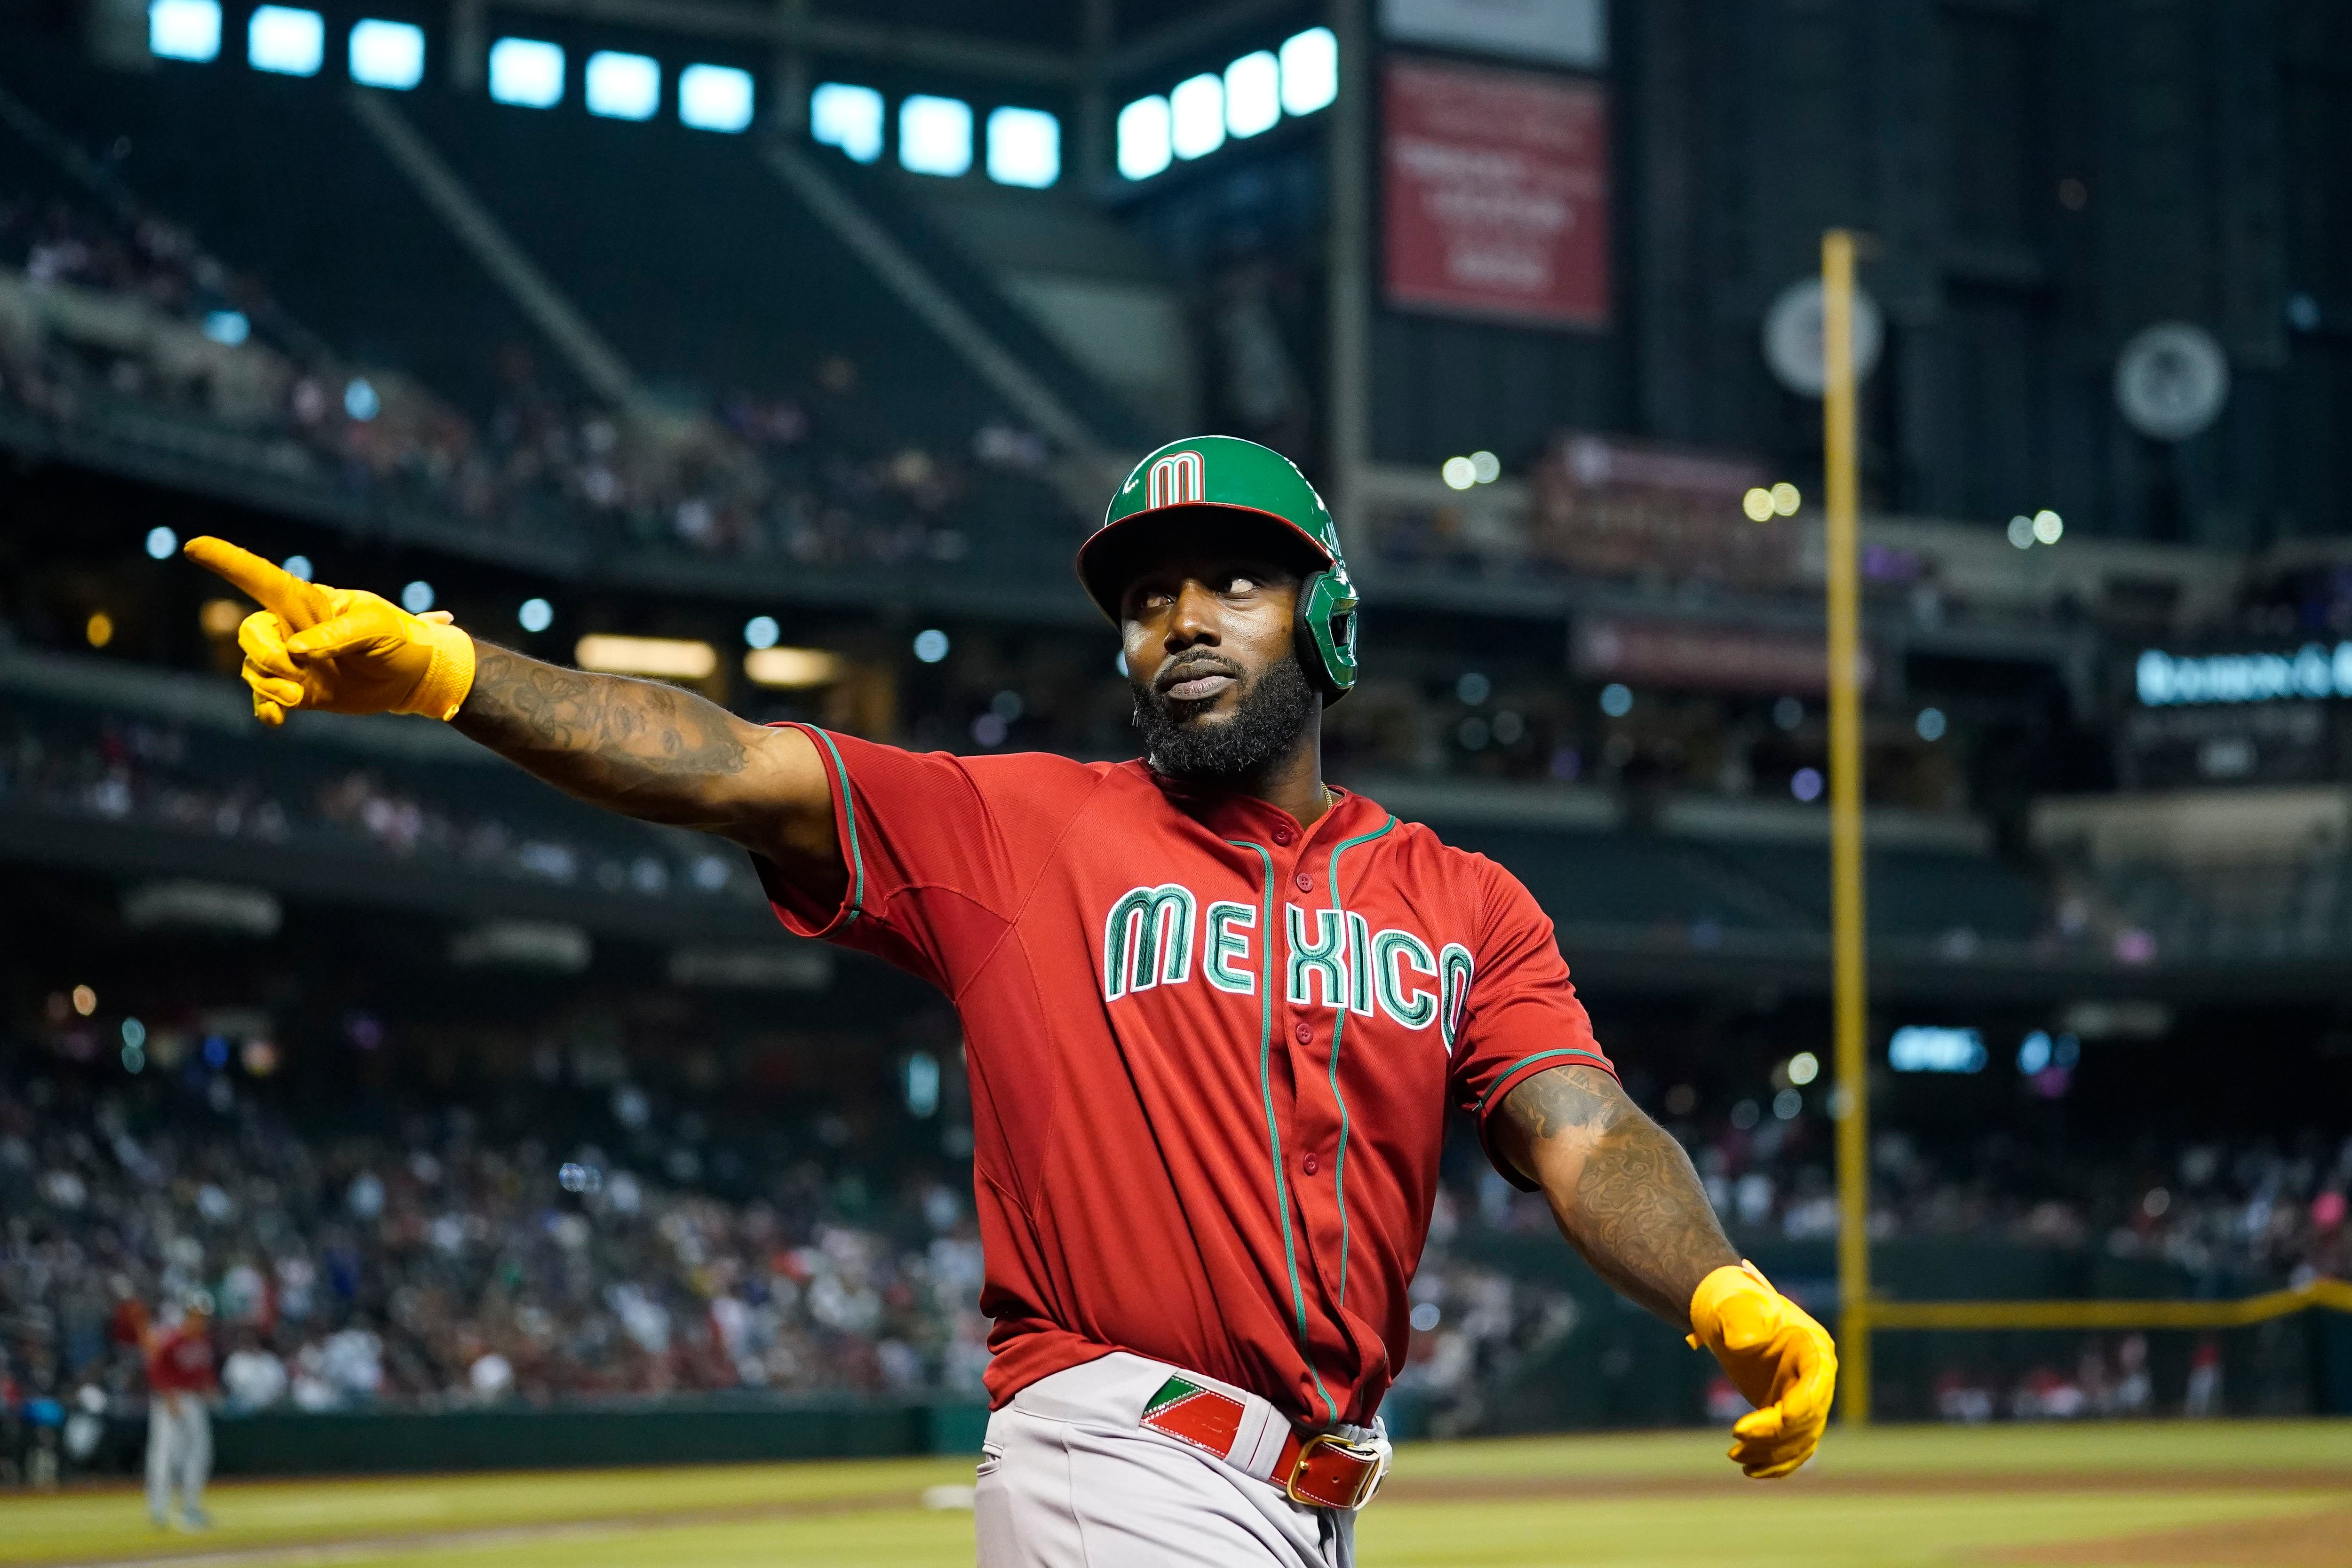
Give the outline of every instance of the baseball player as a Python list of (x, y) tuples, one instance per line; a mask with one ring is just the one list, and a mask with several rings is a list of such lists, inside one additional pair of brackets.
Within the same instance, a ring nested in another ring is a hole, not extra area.
[(200, 1301), (168, 1317), (160, 1327), (142, 1323), (139, 1332), (149, 1388), (149, 1430), (146, 1452), (147, 1501), (151, 1520), (160, 1529), (170, 1525), (175, 1493), (181, 1506), (180, 1520), (187, 1529), (204, 1529), (211, 1522), (203, 1502), (212, 1460), (212, 1444), (207, 1401), (218, 1387), (205, 1307)]
[(309, 585), (218, 539), (194, 539), (186, 552), (262, 602), (239, 632), (257, 714), (273, 725), (293, 709), (421, 714), (445, 722), (568, 793), (639, 819), (712, 831), (748, 848), (785, 927), (875, 954), (940, 988), (959, 1009), (968, 1043), (992, 1406), (976, 1497), (983, 1568), (1350, 1563), (1353, 1520), (1389, 1463), (1377, 1409), (1408, 1348), (1408, 1287), (1429, 1227), (1448, 1104), (1468, 1111), (1497, 1170), (1548, 1198), (1568, 1239), (1613, 1286), (1713, 1351), (1756, 1410), (1737, 1422), (1731, 1456), (1753, 1477), (1785, 1477), (1811, 1455), (1829, 1409), (1835, 1358), (1824, 1331), (1729, 1248), (1682, 1149), (1628, 1100), (1593, 1035), (1544, 914), (1511, 874), (1321, 778), (1320, 714), (1355, 684), (1357, 601), (1328, 510), (1291, 463), (1255, 443), (1216, 435), (1171, 444), (1139, 463), (1077, 557), (1085, 590), (1119, 629), (1144, 757), (1115, 765), (1043, 755), (924, 756), (799, 724), (759, 727), (676, 687), (541, 664), (365, 592)]

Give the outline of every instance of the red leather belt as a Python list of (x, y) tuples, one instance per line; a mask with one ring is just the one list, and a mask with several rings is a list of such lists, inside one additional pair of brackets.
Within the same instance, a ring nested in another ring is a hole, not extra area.
[(1188, 1373), (1171, 1375), (1148, 1403), (1139, 1424), (1226, 1460), (1255, 1478), (1276, 1487), (1297, 1503), (1354, 1511), (1369, 1501), (1384, 1471), (1382, 1448), (1371, 1437), (1333, 1431), (1304, 1431), (1291, 1426), (1262, 1397)]
[(1327, 1431), (1305, 1437), (1294, 1430), (1286, 1439), (1278, 1457), (1273, 1477), (1293, 1500), (1323, 1507), (1354, 1510), (1368, 1502), (1381, 1478), (1381, 1456), (1376, 1448)]

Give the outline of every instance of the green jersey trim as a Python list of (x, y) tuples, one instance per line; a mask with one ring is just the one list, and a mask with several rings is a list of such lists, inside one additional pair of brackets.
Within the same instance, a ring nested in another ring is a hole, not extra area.
[[(1335, 1164), (1335, 1197), (1341, 1221), (1341, 1252), (1338, 1291), (1338, 1302), (1344, 1307), (1347, 1289), (1349, 1249), (1349, 1229), (1345, 1197), (1345, 1166), (1349, 1130), (1349, 1115), (1339, 1079), (1342, 1038), (1349, 1009), (1344, 1000), (1335, 1012), (1329, 1065), (1329, 1086), (1339, 1113), (1339, 1144)], [(1380, 829), (1337, 843), (1330, 854), (1328, 882), (1332, 909), (1344, 913), (1339, 894), (1339, 860), (1345, 851), (1383, 837), (1398, 824), (1391, 814)]]
[(861, 915), (865, 875), (857, 834), (854, 789), (843, 758), (832, 737), (824, 729), (812, 726), (806, 728), (820, 739), (830, 756), (840, 784), (853, 874), (853, 883), (846, 921), (853, 922)]
[[(1512, 1075), (1532, 1063), (1559, 1057), (1578, 1058), (1613, 1071), (1605, 1057), (1597, 1052), (1580, 1049), (1561, 1048), (1531, 1054), (1512, 1064), (1495, 1081), (1497, 1085), (1508, 1081)], [(1492, 1088), (1482, 1095), (1473, 1107), (1473, 1115), (1482, 1114), (1493, 1092)]]
[(1231, 846), (1253, 851), (1261, 861), (1263, 883), (1262, 946), (1260, 1071), (1262, 1094), (1268, 1132), (1276, 1204), (1280, 1219), (1298, 1344), (1318, 1393), (1334, 1416), (1337, 1409), (1314, 1367), (1300, 1278), (1277, 1121), (1271, 1084), (1271, 1043), (1273, 1035), (1275, 888), (1271, 854), (1264, 846), (1246, 841), (1226, 841)]

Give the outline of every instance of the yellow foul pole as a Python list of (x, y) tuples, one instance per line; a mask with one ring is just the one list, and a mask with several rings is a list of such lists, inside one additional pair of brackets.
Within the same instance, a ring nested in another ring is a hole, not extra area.
[(1858, 524), (1857, 417), (1853, 336), (1854, 238), (1847, 230), (1829, 230), (1822, 238), (1825, 470), (1835, 1075), (1838, 1106), (1836, 1156), (1841, 1221), (1839, 1236), (1841, 1414), (1848, 1425), (1866, 1425), (1870, 1408), (1870, 1280), (1868, 1238), (1869, 1180), (1857, 542)]

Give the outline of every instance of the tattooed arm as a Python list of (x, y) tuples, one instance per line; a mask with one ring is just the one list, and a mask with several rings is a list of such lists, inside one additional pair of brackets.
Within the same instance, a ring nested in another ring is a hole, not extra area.
[(1494, 1135), (1504, 1156), (1545, 1192), (1562, 1234), (1591, 1267), (1617, 1290), (1681, 1331), (1690, 1329), (1690, 1303), (1699, 1282), (1717, 1268), (1741, 1260), (1722, 1232), (1691, 1162), (1676, 1141), (1633, 1104), (1612, 1075), (1592, 1067), (1567, 1066), (1547, 1070), (1516, 1085), (1500, 1108)]
[(829, 785), (814, 746), (802, 730), (755, 726), (698, 695), (662, 684), (555, 667), (477, 640), (474, 683), (451, 722), (458, 731), (577, 799), (644, 821), (694, 829), (724, 836), (775, 862), (793, 885), (824, 903), (838, 899), (846, 876), (838, 851)]

